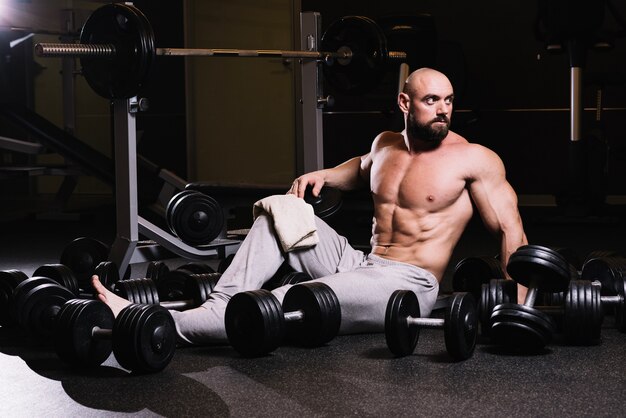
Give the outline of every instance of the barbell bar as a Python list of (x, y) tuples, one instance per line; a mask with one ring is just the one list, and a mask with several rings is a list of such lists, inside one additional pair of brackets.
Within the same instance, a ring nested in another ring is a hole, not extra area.
[(372, 20), (363, 16), (345, 16), (331, 23), (323, 35), (321, 41), (322, 51), (259, 49), (206, 49), (184, 48), (156, 48), (154, 32), (148, 20), (140, 10), (130, 4), (112, 3), (96, 9), (88, 18), (82, 28), (79, 43), (39, 43), (35, 45), (35, 53), (41, 57), (75, 57), (81, 59), (82, 73), (88, 83), (97, 94), (109, 99), (123, 99), (137, 96), (148, 76), (155, 56), (244, 57), (267, 57), (309, 59), (325, 62), (324, 76), (336, 90), (350, 93), (363, 91), (379, 82), (388, 60), (401, 61), (408, 59), (406, 52), (387, 50), (387, 43), (383, 30)]

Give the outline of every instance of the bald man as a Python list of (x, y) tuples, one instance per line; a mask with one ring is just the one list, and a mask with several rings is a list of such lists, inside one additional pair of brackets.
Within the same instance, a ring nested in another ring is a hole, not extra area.
[[(297, 178), (288, 192), (302, 198), (307, 186), (312, 185), (316, 196), (324, 185), (346, 190), (369, 187), (373, 198), (374, 212), (370, 254), (351, 248), (348, 242), (320, 219), (315, 219), (320, 242), (313, 248), (284, 253), (279, 246), (271, 220), (265, 215), (258, 218), (210, 297), (201, 307), (183, 312), (173, 312), (180, 341), (191, 344), (225, 343), (224, 311), (230, 297), (238, 292), (261, 288), (285, 260), (296, 270), (307, 272), (316, 280), (327, 284), (338, 296), (342, 313), (340, 333), (383, 332), (386, 305), (393, 291), (399, 289), (412, 290), (418, 296), (422, 316), (429, 316), (438, 296), (439, 285), (453, 250), (473, 213), (473, 202), (487, 228), (499, 238), (503, 265), (517, 248), (527, 243), (517, 205), (517, 196), (506, 179), (503, 163), (495, 153), (480, 145), (471, 143), (449, 129), (454, 97), (452, 85), (445, 75), (433, 69), (423, 68), (411, 73), (396, 101), (404, 115), (405, 129), (401, 132), (383, 132), (374, 139), (369, 153), (349, 160), (336, 167), (308, 173)], [(101, 299), (117, 313), (128, 303), (105, 289), (94, 276), (94, 285)], [(272, 292), (281, 301), (290, 286), (284, 286)], [(521, 301), (525, 298), (523, 287), (518, 294)]]

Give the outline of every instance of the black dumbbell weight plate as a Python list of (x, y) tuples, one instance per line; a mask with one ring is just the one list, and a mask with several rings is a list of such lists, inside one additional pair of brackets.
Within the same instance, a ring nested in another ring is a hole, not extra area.
[(600, 296), (599, 288), (592, 285), (590, 281), (576, 280), (570, 283), (569, 289), (565, 297), (563, 319), (563, 331), (569, 343), (579, 345), (586, 345), (595, 344), (600, 341), (601, 328), (603, 319), (603, 314)]
[(555, 331), (555, 325), (552, 319), (547, 315), (533, 308), (522, 305), (511, 303), (505, 303), (495, 307), (492, 314), (491, 319), (492, 324), (491, 333), (492, 338), (496, 344), (526, 351), (538, 351), (544, 348), (551, 340)]
[(618, 283), (617, 287), (618, 295), (621, 299), (614, 307), (615, 325), (617, 329), (621, 332), (626, 332), (626, 310), (624, 305), (626, 297), (626, 278), (622, 278)]
[(220, 273), (224, 273), (226, 270), (230, 265), (235, 256), (234, 252), (233, 254), (230, 254), (220, 261), (217, 271)]
[[(120, 280), (119, 272), (117, 267), (114, 262), (108, 261), (103, 261), (98, 264), (94, 270), (94, 274), (99, 276), (100, 281), (108, 290), (112, 289), (114, 284)], [(91, 289), (91, 286), (90, 286), (83, 290)]]
[(318, 196), (313, 196), (312, 191), (312, 187), (308, 186), (305, 191), (304, 199), (306, 203), (310, 204), (312, 207), (315, 215), (322, 219), (328, 218), (336, 213), (342, 207), (342, 194), (340, 190), (330, 187), (325, 187), (321, 189)]
[(570, 272), (559, 267), (552, 262), (539, 257), (513, 254), (510, 258), (507, 266), (507, 270), (510, 276), (517, 282), (529, 288), (532, 282), (536, 280), (539, 285), (541, 290), (547, 292), (559, 292), (565, 290), (570, 280)]
[(168, 275), (164, 277), (157, 283), (157, 287), (160, 300), (164, 301), (179, 300), (184, 299), (185, 284), (186, 280), (193, 274), (191, 271), (176, 269), (178, 270), (172, 270)]
[(400, 357), (406, 356), (413, 353), (418, 342), (420, 331), (419, 327), (413, 326), (408, 326), (407, 317), (419, 318), (421, 316), (419, 302), (414, 292), (406, 290), (397, 290), (392, 293), (386, 308), (385, 323), (385, 334), (387, 346), (394, 355)]
[(446, 348), (451, 357), (457, 361), (466, 360), (472, 356), (475, 348), (478, 330), (478, 325), (475, 299), (470, 293), (457, 293), (453, 296), (448, 308), (445, 313), (444, 328), (444, 333)]
[(102, 364), (110, 355), (112, 351), (112, 344), (110, 339), (100, 339), (92, 338), (92, 333), (95, 326), (101, 329), (112, 329), (115, 317), (109, 307), (100, 301), (92, 300), (69, 300), (62, 308), (57, 319), (57, 329), (55, 335), (55, 345), (57, 353), (60, 359), (69, 364), (80, 366), (93, 367)]
[(617, 290), (623, 271), (626, 267), (626, 258), (606, 257), (604, 258), (597, 258), (589, 259), (583, 266), (581, 276), (582, 280), (599, 281), (601, 284), (601, 294), (604, 296), (612, 296), (617, 294)]
[(487, 284), (483, 285), (483, 290), (480, 302), (479, 309), (481, 328), (481, 335), (489, 338), (491, 326), (491, 315), (495, 306), (505, 303), (515, 303), (517, 296), (517, 283), (511, 280), (501, 279), (493, 279)]
[(113, 326), (113, 350), (115, 357), (121, 366), (136, 373), (153, 373), (163, 370), (170, 362), (175, 352), (176, 336), (175, 325), (171, 314), (165, 309), (157, 305), (137, 305), (133, 304), (123, 309), (118, 316)]
[(263, 285), (263, 289), (272, 290), (289, 284), (293, 285), (312, 280), (311, 276), (303, 272), (299, 272), (291, 271), (282, 275), (276, 275), (273, 277)]
[(23, 281), (17, 285), (13, 293), (10, 310), (13, 323), (21, 323), (20, 312), (22, 304), (26, 297), (32, 289), (43, 284), (59, 284), (50, 278), (34, 276)]
[(70, 290), (70, 291), (76, 295), (79, 293), (78, 282), (70, 268), (62, 264), (46, 264), (39, 267), (33, 272), (33, 276), (38, 276), (47, 277)]
[(15, 289), (20, 283), (28, 278), (26, 274), (17, 270), (6, 270), (4, 271), (0, 271), (0, 326), (6, 326), (12, 324), (11, 315), (11, 306)]
[(121, 98), (129, 98), (137, 95), (144, 84), (155, 56), (154, 34), (145, 16), (135, 7), (122, 4), (110, 4), (99, 8), (92, 13), (83, 26), (80, 37), (80, 42), (84, 44), (115, 44), (116, 53), (114, 57), (104, 59), (98, 56), (81, 58), (82, 72), (87, 82), (94, 91), (101, 96), (110, 99)]
[(556, 269), (568, 275), (568, 279), (571, 278), (571, 266), (565, 257), (557, 251), (550, 248), (537, 245), (526, 245), (517, 249), (514, 255), (516, 256), (525, 256), (535, 258), (549, 264)]
[(194, 306), (199, 306), (206, 301), (209, 297), (221, 276), (221, 273), (206, 273), (204, 274), (192, 274), (185, 282), (185, 297), (194, 301)]
[(307, 347), (315, 347), (325, 344), (337, 335), (341, 321), (341, 313), (338, 301), (335, 294), (327, 285), (322, 283), (312, 282), (291, 287), (284, 296), (283, 307), (283, 312), (303, 311), (304, 320), (288, 322), (286, 325), (289, 338), (299, 345)]
[(455, 267), (453, 277), (453, 290), (456, 292), (470, 292), (477, 299), (480, 295), (480, 291), (482, 283), (487, 283), (492, 279), (504, 279), (504, 273), (501, 265), (501, 261), (491, 257), (468, 257), (460, 261)]
[(159, 280), (169, 274), (170, 270), (168, 266), (164, 262), (160, 261), (153, 261), (148, 264), (146, 273), (146, 277), (152, 280), (153, 282), (158, 283)]
[(211, 197), (199, 192), (191, 192), (178, 198), (172, 206), (170, 210), (170, 228), (182, 241), (190, 245), (201, 245), (208, 244), (218, 237), (224, 225), (224, 218), (222, 210), (218, 203)]
[(166, 208), (166, 221), (169, 228), (172, 233), (176, 235), (176, 232), (174, 227), (173, 214), (175, 208), (179, 200), (185, 196), (192, 194), (197, 192), (191, 190), (183, 190), (172, 197), (169, 201)]
[(31, 334), (43, 338), (51, 337), (54, 332), (54, 325), (55, 317), (63, 304), (76, 296), (73, 293), (64, 287), (56, 283), (47, 283), (34, 287), (29, 291), (20, 299), (18, 308), (18, 324)]
[(230, 343), (237, 352), (246, 357), (254, 357), (266, 354), (276, 349), (283, 339), (285, 331), (282, 308), (275, 297), (269, 291), (263, 289), (254, 291), (242, 292), (234, 295), (228, 303), (225, 314), (225, 324), (227, 336)]
[(79, 288), (86, 289), (91, 287), (90, 280), (93, 273), (100, 262), (104, 261), (108, 258), (109, 248), (103, 243), (94, 239), (86, 237), (82, 237), (74, 240), (65, 246), (60, 258), (60, 263), (70, 268), (74, 274), (79, 284)]

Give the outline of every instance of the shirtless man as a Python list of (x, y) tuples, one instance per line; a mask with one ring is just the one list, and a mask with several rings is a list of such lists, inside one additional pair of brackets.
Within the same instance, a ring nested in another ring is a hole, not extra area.
[[(412, 290), (417, 294), (423, 316), (429, 315), (436, 301), (439, 285), (454, 248), (472, 216), (472, 200), (487, 228), (500, 239), (503, 265), (517, 248), (527, 243), (517, 205), (516, 194), (506, 179), (503, 163), (494, 152), (478, 144), (472, 144), (449, 129), (454, 97), (451, 84), (445, 74), (424, 67), (414, 72), (407, 78), (403, 92), (398, 95), (398, 106), (404, 114), (405, 130), (401, 132), (384, 132), (376, 137), (368, 154), (353, 158), (336, 167), (305, 174), (296, 179), (288, 193), (303, 197), (307, 186), (312, 184), (314, 196), (326, 185), (346, 190), (369, 186), (373, 197), (374, 215), (370, 255), (355, 250), (323, 221), (316, 219), (320, 242), (314, 248), (283, 253), (277, 243), (271, 221), (265, 216), (259, 216), (208, 301), (198, 308), (183, 312), (172, 312), (181, 342), (200, 344), (226, 341), (223, 319), (225, 307), (231, 296), (238, 292), (260, 288), (274, 273), (285, 259), (295, 270), (306, 271), (315, 279), (329, 285), (337, 295), (343, 312), (340, 333), (377, 332), (384, 330), (385, 307), (392, 292), (398, 289)], [(94, 276), (94, 285), (101, 299), (116, 313), (129, 302), (107, 291)], [(281, 302), (289, 285), (272, 291)], [(519, 298), (524, 299), (526, 289), (520, 287)]]

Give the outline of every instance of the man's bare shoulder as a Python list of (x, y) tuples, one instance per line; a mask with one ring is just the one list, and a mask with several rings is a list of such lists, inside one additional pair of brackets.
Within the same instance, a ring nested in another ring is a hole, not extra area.
[(485, 159), (490, 160), (494, 159), (496, 160), (500, 160), (499, 156), (494, 151), (483, 145), (469, 141), (465, 138), (451, 131), (449, 137), (450, 141), (448, 143), (451, 147), (456, 149), (459, 153), (463, 153), (474, 158), (481, 160)]

